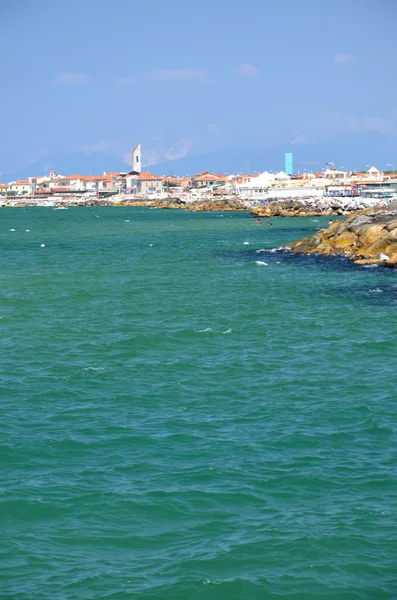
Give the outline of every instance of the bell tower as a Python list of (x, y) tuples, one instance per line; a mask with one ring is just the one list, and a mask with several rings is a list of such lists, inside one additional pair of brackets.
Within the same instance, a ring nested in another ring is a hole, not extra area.
[(132, 154), (132, 171), (134, 171), (140, 173), (141, 171), (141, 144), (138, 144), (135, 148)]

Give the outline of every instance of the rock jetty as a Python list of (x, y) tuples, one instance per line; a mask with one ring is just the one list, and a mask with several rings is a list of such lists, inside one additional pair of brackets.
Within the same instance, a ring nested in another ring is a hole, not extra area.
[(293, 252), (308, 254), (344, 255), (352, 259), (357, 264), (382, 264), (388, 267), (397, 268), (397, 202), (384, 207), (373, 207), (352, 215), (346, 220), (335, 221), (326, 229), (321, 229), (308, 237), (288, 245)]
[(257, 207), (252, 210), (252, 214), (261, 217), (290, 217), (301, 216), (305, 217), (320, 216), (341, 216), (348, 215), (354, 212), (360, 211), (380, 203), (378, 200), (358, 198), (328, 197), (310, 197), (290, 200), (270, 201), (266, 205)]
[(117, 205), (122, 206), (146, 206), (167, 209), (179, 209), (198, 212), (211, 211), (226, 211), (247, 210), (247, 206), (243, 202), (238, 199), (222, 197), (222, 198), (203, 199), (186, 202), (177, 198), (169, 198), (154, 200), (132, 199), (124, 199), (118, 202)]

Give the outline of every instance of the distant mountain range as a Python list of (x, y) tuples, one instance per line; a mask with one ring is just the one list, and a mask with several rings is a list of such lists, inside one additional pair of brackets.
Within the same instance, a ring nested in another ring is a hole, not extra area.
[(7, 173), (0, 174), (0, 180), (6, 182), (46, 174), (53, 170), (62, 175), (80, 174), (89, 175), (103, 174), (103, 172), (123, 172), (128, 171), (131, 167), (120, 157), (110, 156), (100, 152), (78, 152), (74, 153), (55, 154), (41, 158), (20, 169)]
[(151, 167), (151, 171), (155, 174), (172, 174), (182, 176), (205, 170), (212, 172), (235, 174), (240, 172), (244, 173), (261, 172), (265, 170), (278, 171), (285, 169), (285, 152), (293, 152), (293, 167), (295, 173), (306, 171), (321, 171), (329, 163), (334, 162), (336, 167), (343, 167), (347, 170), (364, 170), (373, 165), (382, 170), (392, 169), (388, 163), (397, 169), (397, 137), (375, 132), (339, 135), (333, 139), (317, 141), (310, 143), (284, 143), (265, 148), (256, 148), (248, 147), (221, 149), (201, 156), (189, 156), (176, 160), (167, 162)]
[[(382, 170), (397, 169), (397, 137), (375, 132), (356, 134), (352, 133), (339, 135), (331, 139), (305, 143), (284, 143), (265, 148), (251, 147), (239, 147), (219, 149), (210, 153), (198, 155), (188, 155), (183, 158), (166, 162), (152, 166), (143, 166), (154, 174), (165, 175), (171, 174), (180, 176), (191, 175), (204, 170), (229, 174), (284, 170), (285, 152), (293, 152), (294, 172), (319, 171), (333, 161), (338, 168), (343, 167), (347, 170), (363, 170), (373, 165)], [(63, 175), (74, 174), (101, 174), (105, 172), (126, 171), (131, 167), (120, 157), (110, 156), (100, 152), (79, 152), (70, 154), (57, 154), (42, 158), (21, 169), (0, 175), (0, 180), (5, 182), (45, 174), (52, 170)], [(143, 165), (144, 161), (144, 147), (143, 149)]]

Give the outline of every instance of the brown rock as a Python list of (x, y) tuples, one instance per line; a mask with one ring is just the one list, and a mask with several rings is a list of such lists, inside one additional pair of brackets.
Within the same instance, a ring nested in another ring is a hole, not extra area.
[(331, 227), (330, 231), (331, 231), (333, 236), (337, 237), (338, 236), (346, 231), (347, 231), (348, 224), (344, 221), (336, 221), (336, 225), (331, 225)]
[(320, 235), (314, 234), (314, 235), (307, 237), (291, 246), (292, 250), (299, 253), (306, 253), (316, 251), (316, 249), (321, 243), (323, 241)]
[(326, 241), (324, 241), (318, 245), (316, 249), (316, 252), (327, 255), (332, 255), (336, 254), (334, 246)]
[(327, 255), (342, 254), (351, 258), (359, 264), (382, 264), (386, 266), (397, 268), (397, 205), (391, 208), (390, 206), (371, 208), (352, 215), (346, 220), (333, 223), (326, 229), (321, 229), (311, 236), (289, 245), (293, 251), (310, 254), (319, 253)]
[(397, 228), (395, 228), (391, 230), (388, 230), (388, 234), (387, 234), (386, 238), (389, 242), (390, 243), (397, 243)]
[(366, 215), (359, 215), (347, 220), (346, 223), (348, 224), (347, 226), (349, 231), (351, 231), (357, 235), (359, 234), (362, 229), (364, 225), (370, 225), (372, 222), (372, 218)]
[(393, 231), (391, 230), (397, 229), (397, 219), (391, 221), (386, 225), (386, 229), (389, 231)]
[(368, 246), (375, 242), (380, 237), (381, 233), (385, 228), (381, 225), (374, 225), (370, 224), (363, 226), (359, 233), (359, 241), (362, 246)]
[(393, 254), (389, 255), (389, 259), (386, 261), (385, 261), (384, 265), (389, 267), (396, 268), (397, 268), (397, 252), (396, 250)]
[(346, 231), (345, 231), (339, 235), (338, 236), (333, 238), (332, 243), (336, 248), (345, 248), (351, 246), (356, 245), (358, 238), (356, 234), (352, 232)]
[(397, 253), (397, 245), (396, 243), (392, 243), (385, 248), (384, 253), (390, 257)]
[(359, 249), (358, 253), (366, 258), (371, 258), (375, 259), (380, 257), (378, 256), (382, 253), (386, 254), (386, 249), (389, 245), (385, 237), (381, 237), (374, 242), (368, 246)]

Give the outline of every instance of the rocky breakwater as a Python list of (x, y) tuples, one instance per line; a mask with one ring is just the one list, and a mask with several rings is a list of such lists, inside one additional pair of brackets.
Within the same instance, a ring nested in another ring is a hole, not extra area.
[(252, 210), (252, 214), (261, 217), (277, 217), (314, 216), (343, 216), (379, 204), (379, 200), (356, 198), (349, 198), (337, 197), (333, 198), (319, 197), (311, 197), (289, 200), (269, 201), (267, 205), (257, 207)]
[(186, 210), (197, 211), (197, 212), (204, 211), (230, 211), (247, 210), (247, 207), (239, 199), (225, 198), (214, 198), (214, 199), (194, 201), (192, 202), (186, 203), (185, 208)]
[(336, 221), (326, 229), (321, 229), (313, 235), (288, 245), (293, 252), (309, 254), (344, 255), (352, 259), (357, 264), (382, 264), (388, 267), (397, 268), (397, 203), (384, 207), (370, 208), (352, 215), (344, 221)]
[(129, 198), (117, 201), (119, 206), (145, 206), (166, 209), (180, 209), (199, 212), (204, 211), (226, 211), (247, 210), (247, 207), (239, 200), (220, 197), (222, 198), (215, 198), (195, 200), (185, 201), (178, 198), (152, 199), (154, 200), (132, 198), (134, 199)]

